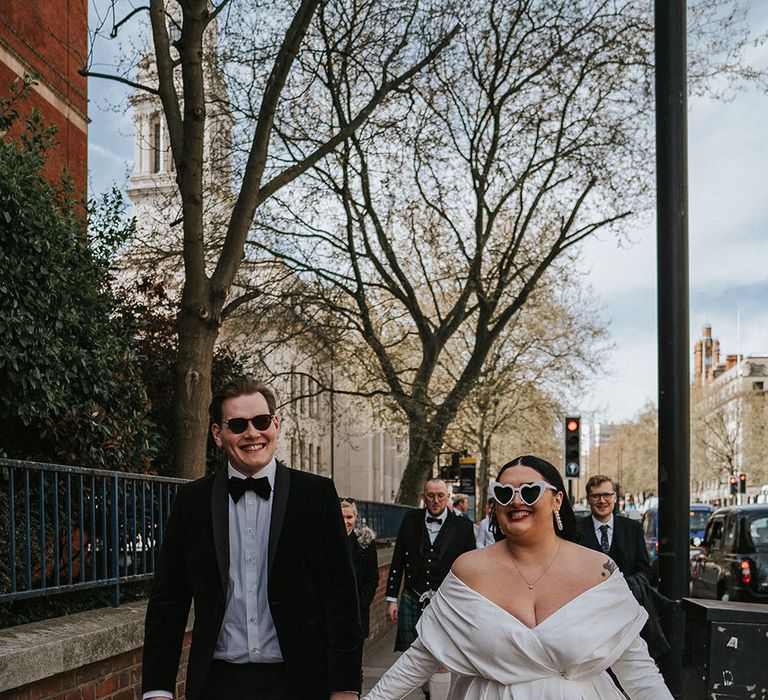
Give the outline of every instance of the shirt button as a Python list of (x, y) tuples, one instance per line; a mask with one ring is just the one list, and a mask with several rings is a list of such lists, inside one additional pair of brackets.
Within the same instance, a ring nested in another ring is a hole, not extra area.
[(251, 647), (251, 650), (249, 650), (253, 653), (256, 653), (257, 649), (256, 647)]
[(251, 592), (255, 591), (255, 585), (250, 585), (249, 587), (249, 591)]
[(249, 623), (254, 623), (256, 622), (256, 618), (254, 617), (250, 617), (249, 621), (251, 622)]
[(255, 502), (252, 499), (247, 502), (252, 505)]
[(248, 532), (249, 534), (253, 534), (254, 530), (253, 528), (248, 528)]

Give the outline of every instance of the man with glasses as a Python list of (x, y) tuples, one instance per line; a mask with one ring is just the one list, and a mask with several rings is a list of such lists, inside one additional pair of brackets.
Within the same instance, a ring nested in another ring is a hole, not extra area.
[(614, 560), (623, 574), (630, 589), (638, 601), (648, 611), (649, 619), (640, 634), (648, 644), (651, 655), (658, 660), (671, 648), (661, 628), (660, 617), (670, 602), (651, 587), (652, 574), (641, 523), (629, 518), (614, 514), (617, 498), (614, 482), (609, 476), (595, 475), (588, 479), (586, 486), (587, 499), (592, 515), (577, 521), (581, 536), (580, 544), (589, 548), (606, 553)]
[(180, 487), (168, 521), (147, 611), (143, 657), (143, 698), (173, 698), (190, 603), (194, 600), (195, 618), (187, 669), (186, 690), (187, 700), (354, 700), (362, 688), (362, 642), (356, 588), (337, 494), (331, 480), (288, 468), (274, 459), (279, 433), (275, 394), (268, 386), (249, 378), (230, 383), (215, 396), (211, 405), (212, 437), (228, 458), (227, 467)]
[[(440, 479), (432, 479), (426, 482), (422, 495), (425, 505), (424, 509), (414, 510), (406, 514), (399, 530), (392, 558), (386, 592), (388, 604), (387, 616), (390, 621), (397, 622), (397, 634), (394, 651), (404, 651), (416, 640), (416, 624), (422, 612), (448, 573), (455, 559), (465, 552), (475, 548), (474, 528), (470, 519), (456, 515), (448, 509), (449, 492), (446, 483)], [(435, 673), (430, 685), (431, 691), (425, 686), (424, 692), (426, 697), (432, 700), (440, 700), (439, 695), (446, 697), (451, 675), (446, 672)]]
[(640, 523), (625, 517), (614, 515), (617, 498), (614, 483), (610, 477), (602, 475), (594, 475), (586, 482), (586, 493), (592, 516), (578, 520), (581, 536), (581, 544), (595, 550), (608, 554), (616, 563), (631, 587), (630, 581), (651, 581), (651, 568)]

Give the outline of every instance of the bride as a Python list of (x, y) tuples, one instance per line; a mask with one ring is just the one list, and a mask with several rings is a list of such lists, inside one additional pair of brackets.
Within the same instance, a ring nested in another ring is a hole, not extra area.
[(464, 554), (457, 561), (418, 622), (416, 642), (390, 668), (364, 700), (398, 700), (423, 683), (440, 664), (452, 672), (451, 700), (530, 700), (550, 697), (565, 700), (620, 700), (624, 697), (605, 670), (610, 667), (631, 700), (663, 700), (672, 698), (639, 635), (648, 614), (638, 605), (613, 561), (604, 554), (579, 546), (575, 517), (558, 470), (546, 460), (526, 455), (505, 464), (490, 487), (495, 502), (491, 522), (505, 537), (494, 545)]

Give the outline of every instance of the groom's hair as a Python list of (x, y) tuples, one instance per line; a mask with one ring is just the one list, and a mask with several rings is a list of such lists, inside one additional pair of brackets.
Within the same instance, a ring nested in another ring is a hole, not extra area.
[(241, 396), (256, 394), (261, 394), (267, 402), (269, 412), (273, 415), (276, 413), (276, 396), (274, 390), (264, 383), (255, 379), (249, 377), (235, 378), (221, 388), (213, 397), (209, 410), (212, 422), (216, 424), (220, 424), (222, 419), (222, 406), (224, 401), (229, 398), (235, 398)]

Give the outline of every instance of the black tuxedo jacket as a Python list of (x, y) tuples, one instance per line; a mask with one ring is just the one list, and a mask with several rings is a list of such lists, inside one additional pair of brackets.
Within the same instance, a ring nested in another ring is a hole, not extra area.
[[(338, 498), (331, 480), (291, 469), (277, 463), (268, 544), (268, 600), (282, 654), (298, 700), (327, 700), (330, 692), (360, 690), (361, 682), (362, 646), (356, 590)], [(201, 695), (224, 616), (229, 569), (227, 468), (179, 487), (166, 528), (146, 616), (142, 690), (174, 690), (185, 626), (191, 604), (194, 600), (195, 618), (186, 679), (186, 698), (194, 700)]]
[[(651, 580), (651, 569), (641, 524), (623, 516), (614, 516), (614, 531), (610, 550), (608, 554), (616, 563), (630, 586), (634, 590), (633, 585), (642, 582), (649, 584)], [(578, 520), (580, 535), (580, 544), (597, 551), (602, 551), (594, 529), (594, 522), (591, 515)]]
[(398, 534), (391, 564), (386, 593), (387, 597), (397, 598), (404, 578), (404, 586), (419, 595), (429, 589), (435, 591), (448, 573), (454, 561), (463, 553), (475, 548), (475, 540), (473, 524), (468, 518), (460, 517), (448, 511), (447, 519), (443, 524), (434, 543), (431, 545), (425, 522), (425, 509), (417, 509), (409, 512), (405, 515)]

